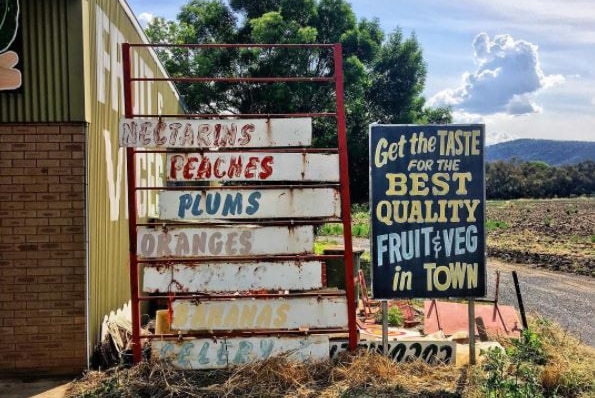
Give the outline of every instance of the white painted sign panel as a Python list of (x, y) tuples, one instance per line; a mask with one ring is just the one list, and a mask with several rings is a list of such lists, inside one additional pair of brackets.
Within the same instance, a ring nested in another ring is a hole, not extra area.
[(189, 300), (177, 300), (172, 303), (173, 312), (171, 329), (185, 331), (212, 330), (244, 330), (267, 329), (330, 328), (347, 328), (347, 307), (346, 298), (333, 296), (256, 299), (238, 296), (238, 299), (197, 302)]
[(170, 362), (174, 367), (184, 369), (215, 369), (244, 364), (284, 354), (290, 359), (298, 361), (317, 360), (329, 359), (329, 343), (328, 336), (320, 335), (311, 335), (302, 337), (276, 337), (270, 336), (245, 338), (241, 337), (227, 338), (217, 340), (209, 339), (186, 339), (182, 341), (163, 341), (153, 340), (151, 344), (151, 354), (153, 358)]
[(312, 123), (310, 118), (280, 118), (278, 119), (237, 119), (215, 120), (184, 119), (174, 120), (142, 119), (121, 119), (120, 124), (120, 134), (119, 141), (121, 147), (169, 148), (202, 148), (206, 149), (227, 148), (289, 147), (311, 145)]
[(258, 189), (218, 189), (191, 191), (163, 191), (159, 193), (159, 219), (175, 221), (194, 220), (257, 219), (290, 218), (336, 218), (340, 216), (340, 193), (338, 188), (330, 187), (317, 188)]
[[(317, 261), (296, 261), (268, 262), (264, 261), (256, 263), (217, 263), (177, 264), (169, 266), (157, 265), (146, 265), (144, 268), (142, 288), (145, 293), (191, 292), (211, 292), (264, 290), (307, 290), (318, 289), (322, 287), (322, 263)], [(171, 284), (174, 279), (177, 283)]]
[(137, 255), (144, 258), (223, 256), (279, 255), (286, 254), (307, 254), (313, 252), (314, 238), (313, 226), (309, 225), (291, 226), (273, 226), (236, 225), (232, 226), (210, 227), (170, 227), (166, 229), (160, 228), (137, 227)]
[(167, 181), (305, 181), (338, 182), (340, 177), (339, 170), (339, 154), (264, 152), (225, 152), (219, 153), (212, 152), (208, 153), (168, 153), (167, 158)]

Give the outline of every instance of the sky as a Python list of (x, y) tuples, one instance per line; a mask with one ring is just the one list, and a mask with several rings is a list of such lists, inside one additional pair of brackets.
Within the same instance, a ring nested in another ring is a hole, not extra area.
[[(429, 106), (451, 106), (455, 123), (485, 123), (488, 144), (518, 138), (595, 141), (595, 0), (351, 0), (351, 5), (358, 19), (378, 18), (381, 26), (387, 34), (400, 27), (406, 36), (415, 33), (422, 48), (427, 67), (427, 75), (424, 95)], [(161, 16), (173, 21), (186, 0), (127, 0), (140, 22), (144, 24), (154, 16)]]

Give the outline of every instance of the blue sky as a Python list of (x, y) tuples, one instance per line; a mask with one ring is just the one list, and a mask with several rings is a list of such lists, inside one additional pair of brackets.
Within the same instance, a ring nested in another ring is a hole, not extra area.
[[(538, 138), (595, 141), (595, 0), (590, 0), (351, 0), (357, 18), (378, 18), (384, 31), (389, 33), (399, 26), (407, 36), (414, 31), (424, 50), (424, 56), (428, 69), (425, 93), (429, 105), (449, 105), (454, 109), (455, 122), (485, 123), (489, 142), (509, 138)], [(127, 0), (137, 17), (142, 23), (152, 16), (161, 16), (173, 20), (186, 0)]]

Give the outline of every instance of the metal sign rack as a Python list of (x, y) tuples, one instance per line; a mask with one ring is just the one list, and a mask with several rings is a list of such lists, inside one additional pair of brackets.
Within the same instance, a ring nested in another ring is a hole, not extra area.
[[(193, 220), (189, 223), (184, 220), (139, 220), (136, 197), (145, 190), (147, 194), (160, 193), (160, 207), (165, 207), (166, 195), (179, 195), (182, 190), (192, 197), (197, 192), (207, 193), (221, 190), (222, 186), (171, 186), (137, 186), (136, 158), (139, 153), (155, 153), (167, 156), (173, 153), (186, 156), (191, 148), (145, 148), (127, 146), (128, 213), (129, 217), (129, 258), (131, 291), (133, 358), (135, 363), (141, 360), (142, 340), (153, 339), (177, 341), (186, 338), (216, 338), (267, 336), (308, 336), (314, 334), (349, 333), (349, 349), (353, 350), (357, 347), (356, 310), (353, 264), (346, 127), (344, 104), (342, 60), (341, 44), (219, 44), (197, 45), (158, 45), (122, 43), (125, 118), (131, 121), (183, 119), (187, 122), (201, 120), (213, 122), (214, 117), (221, 120), (255, 119), (335, 118), (338, 148), (310, 149), (301, 147), (272, 149), (280, 157), (294, 152), (307, 157), (318, 153), (338, 155), (339, 178), (337, 183), (322, 182), (291, 185), (252, 185), (248, 183), (233, 185), (225, 185), (224, 189), (243, 191), (257, 189), (266, 192), (286, 189), (297, 191), (312, 188), (312, 192), (325, 188), (336, 190), (340, 204), (338, 217), (300, 216), (265, 217), (252, 220)], [(205, 83), (210, 82), (259, 84), (282, 83), (335, 84), (335, 112), (271, 114), (165, 114), (134, 114), (133, 85), (146, 81), (163, 81), (177, 83)], [(137, 47), (160, 48), (186, 47), (190, 49), (253, 48), (267, 49), (276, 48), (309, 48), (333, 52), (334, 70), (333, 76), (307, 77), (192, 77), (150, 78), (132, 76), (133, 69), (131, 52)], [(329, 221), (339, 222), (343, 224), (344, 255), (315, 255), (312, 247), (297, 253), (282, 254), (253, 254), (185, 256), (178, 253), (162, 256), (139, 253), (139, 237), (151, 230), (165, 233), (186, 228), (205, 228), (230, 227), (240, 229), (249, 223), (251, 228), (282, 228), (292, 230), (301, 226), (307, 227)], [(230, 263), (259, 264), (263, 262), (292, 262), (300, 265), (309, 261), (323, 262), (327, 260), (342, 258), (345, 266), (345, 291), (313, 290), (298, 291), (286, 290), (259, 292), (248, 290), (238, 296), (231, 279), (228, 292), (215, 293), (184, 287), (172, 277), (169, 291), (149, 294), (142, 288), (141, 269), (153, 267), (171, 269), (175, 266), (192, 268), (211, 263), (223, 267)], [(280, 322), (271, 328), (245, 328), (241, 326), (232, 330), (193, 330), (189, 328), (159, 335), (141, 335), (141, 302), (159, 300), (168, 302), (171, 323), (173, 308), (183, 306), (192, 310), (200, 303), (220, 303), (233, 299), (235, 303), (239, 297), (272, 303), (276, 300), (285, 303), (300, 302), (311, 303), (339, 300), (346, 314), (340, 314), (346, 321), (345, 325), (318, 327), (316, 321), (309, 327), (283, 326)], [(236, 149), (236, 154), (247, 154), (256, 149)], [(202, 154), (211, 152), (208, 148), (193, 148)], [(233, 150), (229, 148), (215, 148), (218, 154)], [(260, 152), (272, 151), (261, 147)]]

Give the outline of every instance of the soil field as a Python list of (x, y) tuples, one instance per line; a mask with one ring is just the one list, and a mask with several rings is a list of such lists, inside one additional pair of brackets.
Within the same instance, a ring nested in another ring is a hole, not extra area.
[(501, 201), (488, 201), (486, 214), (487, 222), (487, 239), (488, 255), (512, 262), (527, 264), (552, 270), (575, 273), (595, 277), (595, 198), (577, 198), (573, 199), (525, 200)]

